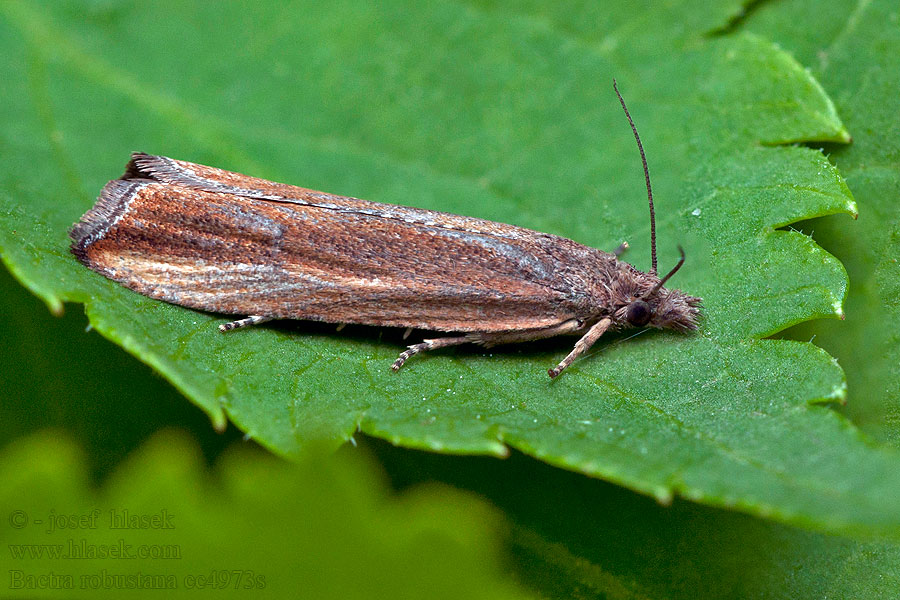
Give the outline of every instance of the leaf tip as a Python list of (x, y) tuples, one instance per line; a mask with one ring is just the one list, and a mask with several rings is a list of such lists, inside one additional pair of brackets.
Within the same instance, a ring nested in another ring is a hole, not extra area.
[(834, 403), (844, 406), (847, 402), (847, 386), (844, 380), (840, 384), (833, 387), (830, 393), (823, 398), (824, 403)]
[(53, 316), (58, 317), (62, 317), (64, 313), (64, 304), (56, 295), (52, 295), (44, 298), (49, 310)]
[(835, 299), (833, 303), (834, 312), (837, 317), (841, 320), (845, 320), (845, 314), (843, 310), (842, 301), (841, 299)]
[(510, 454), (510, 450), (508, 446), (500, 440), (489, 442), (488, 452), (494, 456), (498, 458), (508, 458)]
[(653, 489), (653, 495), (657, 502), (661, 505), (666, 506), (670, 506), (673, 500), (674, 494), (671, 488), (662, 486), (658, 486)]
[(839, 175), (845, 201), (844, 206), (844, 212), (849, 215), (855, 220), (857, 219), (859, 214), (858, 210), (858, 206), (852, 193), (847, 186), (842, 176)]
[(210, 414), (210, 417), (213, 428), (218, 434), (223, 434), (227, 426), (228, 420), (226, 415), (224, 411), (221, 409)]

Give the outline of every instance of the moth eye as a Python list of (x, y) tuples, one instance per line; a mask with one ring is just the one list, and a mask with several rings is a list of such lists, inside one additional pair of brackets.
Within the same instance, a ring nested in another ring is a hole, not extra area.
[(625, 317), (629, 324), (639, 327), (647, 324), (650, 320), (652, 313), (650, 305), (643, 300), (638, 299), (627, 305)]

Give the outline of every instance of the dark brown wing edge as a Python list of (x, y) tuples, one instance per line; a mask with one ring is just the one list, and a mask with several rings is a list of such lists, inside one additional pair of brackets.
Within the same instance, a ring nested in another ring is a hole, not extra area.
[(90, 267), (89, 260), (86, 253), (88, 246), (102, 237), (109, 229), (115, 225), (127, 211), (128, 203), (137, 189), (147, 181), (143, 180), (126, 181), (122, 180), (112, 180), (105, 185), (93, 207), (86, 212), (69, 230), (69, 236), (72, 241), (70, 250), (80, 262)]
[(524, 240), (561, 247), (581, 245), (565, 238), (513, 225), (438, 211), (377, 202), (342, 196), (267, 180), (217, 168), (139, 152), (134, 152), (121, 179), (128, 180), (138, 180), (149, 179), (206, 191), (225, 193), (266, 200), (320, 207), (326, 209), (364, 214), (458, 231), (496, 236), (505, 239)]

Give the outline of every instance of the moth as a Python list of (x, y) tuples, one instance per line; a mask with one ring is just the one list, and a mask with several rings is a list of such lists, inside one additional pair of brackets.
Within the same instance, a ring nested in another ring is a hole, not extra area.
[(134, 152), (122, 176), (107, 183), (93, 207), (70, 230), (72, 254), (87, 267), (145, 296), (195, 309), (246, 317), (220, 325), (222, 332), (275, 319), (297, 319), (418, 329), (449, 333), (408, 346), (391, 366), (396, 371), (417, 352), (469, 343), (486, 346), (542, 339), (565, 334), (581, 335), (571, 352), (547, 373), (554, 379), (607, 331), (644, 326), (687, 331), (697, 329), (702, 299), (663, 286), (685, 262), (684, 250), (677, 264), (661, 279), (657, 274), (655, 215), (647, 163), (637, 130), (614, 81), (614, 88), (634, 133), (643, 163), (650, 211), (651, 269), (645, 273), (618, 258), (628, 243), (609, 253), (554, 235), (481, 219), (339, 196), (164, 157)]

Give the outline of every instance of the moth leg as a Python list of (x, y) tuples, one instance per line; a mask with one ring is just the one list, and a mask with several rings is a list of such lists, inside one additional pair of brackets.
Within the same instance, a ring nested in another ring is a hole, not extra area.
[(521, 342), (556, 336), (576, 331), (582, 327), (582, 322), (573, 319), (545, 328), (503, 332), (478, 332), (468, 333), (462, 336), (425, 340), (421, 343), (409, 346), (407, 350), (402, 353), (392, 365), (392, 370), (397, 371), (411, 356), (424, 351), (445, 347), (471, 343), (481, 344), (487, 347), (499, 344)]
[(226, 332), (235, 329), (254, 325), (273, 320), (273, 317), (269, 317), (257, 315), (252, 315), (245, 318), (233, 321), (219, 325), (219, 330), (222, 332)]
[(469, 335), (464, 336), (430, 339), (425, 340), (421, 343), (409, 346), (405, 351), (400, 354), (390, 368), (394, 371), (398, 371), (402, 366), (411, 356), (424, 351), (445, 347), (459, 345), (475, 341), (469, 337)]
[(614, 251), (613, 253), (617, 258), (623, 254), (629, 247), (629, 245), (627, 241), (623, 241)]
[(562, 323), (544, 328), (505, 332), (477, 333), (467, 334), (472, 338), (470, 341), (481, 344), (488, 348), (500, 344), (523, 342), (563, 335), (575, 332), (583, 327), (583, 322), (575, 319), (571, 319)]
[(604, 318), (599, 321), (590, 328), (584, 336), (577, 341), (573, 350), (554, 368), (549, 369), (548, 373), (551, 378), (555, 378), (576, 359), (589, 349), (603, 334), (608, 329), (612, 322), (609, 318)]

